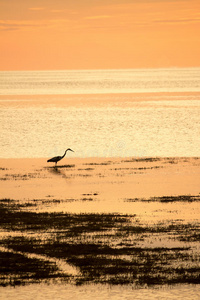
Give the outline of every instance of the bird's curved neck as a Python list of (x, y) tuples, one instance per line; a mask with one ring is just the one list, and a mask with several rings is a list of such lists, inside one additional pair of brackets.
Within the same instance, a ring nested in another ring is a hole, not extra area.
[(63, 159), (66, 154), (68, 150), (67, 149), (62, 157)]

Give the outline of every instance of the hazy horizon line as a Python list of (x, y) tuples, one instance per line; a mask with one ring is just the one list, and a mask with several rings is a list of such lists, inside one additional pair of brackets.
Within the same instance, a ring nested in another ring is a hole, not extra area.
[(165, 67), (150, 67), (124, 68), (96, 68), (80, 69), (76, 68), (72, 69), (24, 69), (18, 70), (20, 69), (6, 70), (0, 70), (1, 73), (8, 72), (63, 72), (70, 71), (74, 72), (79, 71), (83, 72), (86, 71), (108, 71), (127, 70), (162, 70), (181, 69), (200, 69), (200, 65), (198, 66), (194, 66), (186, 67), (182, 66), (182, 67), (177, 66)]

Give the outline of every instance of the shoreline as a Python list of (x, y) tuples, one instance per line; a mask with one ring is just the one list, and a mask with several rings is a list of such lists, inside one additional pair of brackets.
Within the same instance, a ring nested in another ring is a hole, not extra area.
[(12, 286), (51, 282), (63, 285), (69, 284), (74, 287), (83, 285), (100, 284), (113, 286), (132, 286), (133, 289), (138, 288), (181, 284), (184, 288), (185, 284), (199, 284), (200, 260), (199, 242), (200, 188), (199, 190), (200, 158), (132, 158), (95, 158), (79, 159), (69, 158), (63, 159), (56, 168), (42, 159), (0, 159), (1, 198), (0, 203), (0, 286)]
[(43, 209), (59, 211), (63, 209), (72, 212), (116, 212), (125, 213), (133, 209), (135, 199), (140, 200), (134, 209), (140, 211), (146, 198), (146, 204), (152, 210), (154, 206), (151, 199), (155, 197), (162, 199), (162, 197), (199, 196), (200, 158), (137, 158), (65, 158), (59, 162), (55, 169), (54, 163), (47, 163), (47, 158), (7, 159), (0, 159), (1, 198), (27, 201), (60, 201), (60, 204), (51, 205), (48, 209), (44, 204)]

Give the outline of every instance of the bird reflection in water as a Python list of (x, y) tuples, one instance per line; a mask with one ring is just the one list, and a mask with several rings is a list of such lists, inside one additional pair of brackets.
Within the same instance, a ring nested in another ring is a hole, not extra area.
[(75, 167), (75, 165), (73, 164), (69, 165), (63, 165), (59, 166), (49, 167), (48, 170), (55, 175), (58, 175), (63, 177), (64, 178), (68, 179), (72, 176), (67, 176), (65, 172), (66, 169), (67, 171), (67, 169)]

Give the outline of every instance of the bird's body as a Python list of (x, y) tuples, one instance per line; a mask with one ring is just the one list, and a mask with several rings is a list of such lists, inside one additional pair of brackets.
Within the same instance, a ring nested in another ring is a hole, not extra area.
[(49, 162), (55, 162), (55, 167), (57, 164), (57, 162), (64, 158), (68, 150), (69, 151), (75, 152), (69, 148), (65, 151), (65, 152), (63, 156), (57, 156), (52, 158), (46, 161)]

